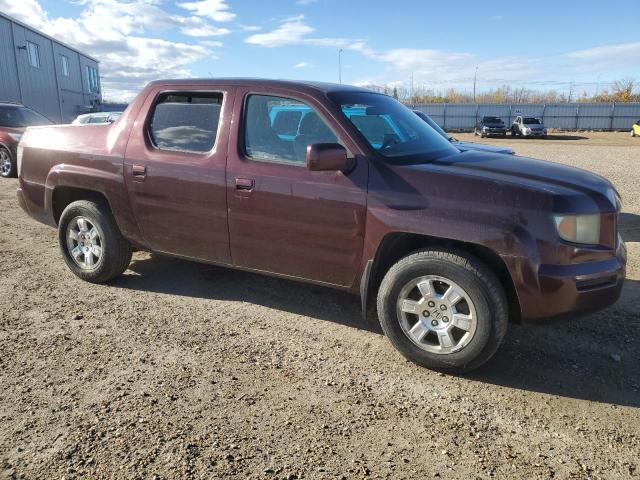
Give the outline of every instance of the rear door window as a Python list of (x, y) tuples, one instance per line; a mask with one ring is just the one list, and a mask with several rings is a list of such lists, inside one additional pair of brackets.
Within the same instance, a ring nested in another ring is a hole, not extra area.
[(149, 134), (152, 144), (158, 149), (203, 153), (211, 151), (215, 144), (223, 98), (222, 92), (197, 92), (175, 93), (161, 93), (154, 107), (149, 126)]

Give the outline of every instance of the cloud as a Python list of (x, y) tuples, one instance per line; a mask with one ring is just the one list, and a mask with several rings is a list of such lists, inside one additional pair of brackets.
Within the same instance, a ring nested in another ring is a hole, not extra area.
[[(215, 48), (222, 46), (220, 42), (200, 40), (193, 43), (165, 40), (157, 37), (172, 29), (178, 30), (185, 35), (195, 37), (210, 37), (228, 34), (229, 30), (212, 25), (209, 20), (194, 15), (180, 16), (162, 9), (159, 0), (83, 0), (76, 4), (82, 7), (80, 14), (74, 18), (60, 17), (50, 17), (37, 0), (0, 0), (0, 10), (100, 60), (100, 70), (105, 98), (111, 100), (129, 100), (150, 80), (169, 77), (192, 77), (188, 65), (206, 58), (215, 58)], [(224, 6), (224, 1), (216, 4)]]
[(339, 48), (358, 51), (366, 55), (373, 56), (373, 51), (367, 47), (364, 41), (356, 39), (328, 37), (310, 37), (309, 35), (313, 33), (315, 29), (306, 23), (304, 14), (290, 17), (284, 19), (278, 27), (271, 31), (252, 35), (245, 39), (246, 43), (260, 46), (270, 48), (294, 45), (309, 45)]
[(250, 32), (255, 31), (259, 31), (263, 28), (262, 27), (255, 25), (242, 25), (242, 24), (238, 26), (244, 31)]
[(201, 0), (197, 1), (180, 3), (176, 4), (182, 8), (191, 11), (196, 15), (203, 17), (208, 17), (218, 22), (225, 22), (233, 20), (236, 16), (235, 14), (231, 12), (226, 0)]
[(270, 48), (301, 43), (306, 35), (311, 33), (315, 30), (304, 23), (304, 15), (287, 18), (281, 25), (271, 32), (255, 34), (248, 37), (245, 41), (250, 44), (258, 45)]
[(312, 66), (310, 63), (306, 62), (301, 62), (297, 64), (293, 67), (296, 68), (300, 69), (303, 68), (307, 68)]

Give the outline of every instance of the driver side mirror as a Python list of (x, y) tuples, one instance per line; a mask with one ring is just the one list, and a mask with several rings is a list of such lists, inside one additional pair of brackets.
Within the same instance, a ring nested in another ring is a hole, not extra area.
[(352, 169), (355, 165), (354, 159), (349, 159), (347, 155), (347, 151), (344, 146), (336, 143), (316, 143), (307, 146), (306, 159), (307, 168), (311, 171), (341, 171), (346, 173)]

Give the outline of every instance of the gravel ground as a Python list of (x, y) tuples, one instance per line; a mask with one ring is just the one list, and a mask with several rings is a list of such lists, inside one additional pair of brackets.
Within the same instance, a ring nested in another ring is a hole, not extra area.
[(630, 251), (629, 272), (622, 299), (606, 311), (578, 320), (542, 326), (511, 326), (504, 344), (492, 361), (475, 374), (463, 377), (441, 375), (406, 362), (386, 341), (377, 325), (360, 320), (358, 298), (333, 290), (139, 253), (124, 277), (108, 285), (94, 286), (81, 282), (66, 269), (57, 248), (55, 231), (28, 218), (16, 205), (16, 180), (0, 181), (0, 478), (358, 478), (546, 478), (637, 478), (640, 474), (640, 262), (640, 141), (621, 134), (569, 134), (555, 140), (482, 139), (488, 143), (513, 145), (519, 153), (582, 167), (605, 175), (615, 183), (624, 197), (623, 233)]

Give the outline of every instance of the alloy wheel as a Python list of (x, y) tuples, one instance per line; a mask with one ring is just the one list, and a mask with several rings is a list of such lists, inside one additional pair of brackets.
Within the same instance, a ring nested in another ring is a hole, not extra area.
[(477, 314), (476, 309), (468, 293), (460, 286), (451, 280), (441, 276), (429, 275), (416, 278), (410, 281), (401, 289), (397, 304), (397, 314), (403, 331), (412, 342), (421, 349), (431, 353), (440, 354), (449, 354), (460, 350), (470, 343), (475, 334), (477, 326)]
[(67, 248), (70, 255), (74, 262), (83, 269), (93, 269), (99, 262), (102, 255), (102, 242), (100, 233), (94, 224), (84, 216), (79, 216), (72, 219), (69, 223), (67, 229)]
[(11, 173), (12, 167), (11, 160), (8, 153), (4, 149), (0, 149), (0, 174), (3, 176), (7, 176)]

